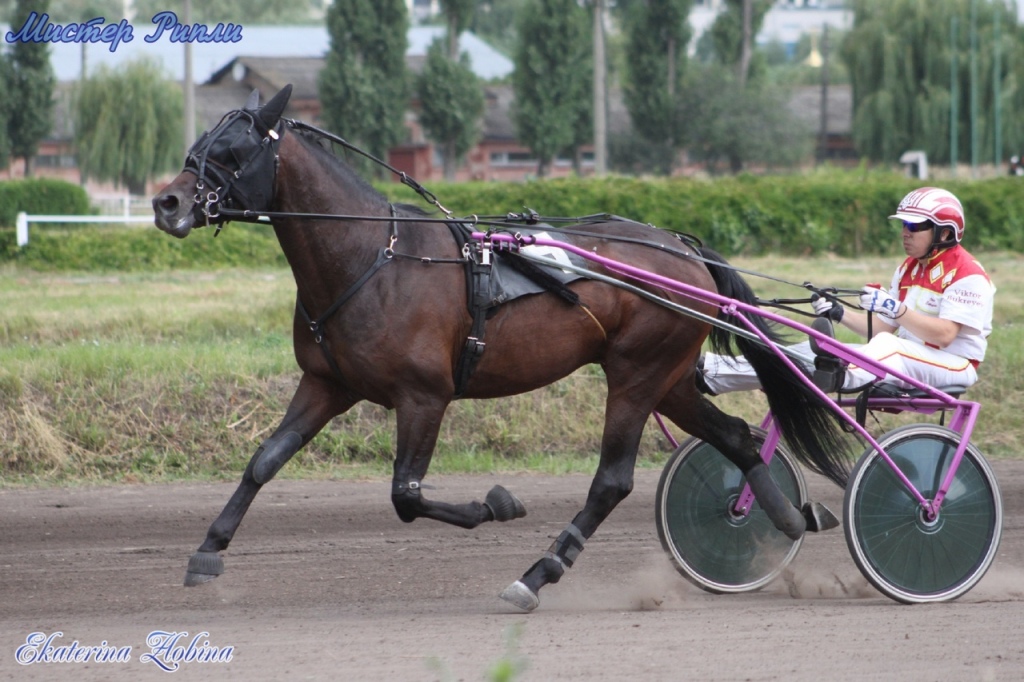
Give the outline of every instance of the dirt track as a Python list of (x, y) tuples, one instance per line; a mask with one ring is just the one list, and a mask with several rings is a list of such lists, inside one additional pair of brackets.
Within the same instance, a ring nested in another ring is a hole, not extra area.
[[(841, 529), (808, 538), (792, 566), (794, 575), (752, 595), (713, 596), (690, 586), (671, 566), (657, 539), (652, 512), (658, 472), (639, 472), (634, 494), (612, 515), (562, 582), (542, 590), (540, 609), (526, 616), (505, 605), (495, 595), (538, 558), (583, 502), (590, 478), (579, 476), (432, 477), (431, 497), (453, 501), (478, 499), (499, 480), (523, 499), (530, 514), (523, 520), (465, 531), (426, 521), (403, 525), (390, 508), (388, 483), (274, 481), (262, 491), (225, 556), (227, 572), (213, 583), (189, 590), (181, 586), (185, 563), (235, 486), (218, 484), (0, 491), (0, 678), (16, 680), (116, 680), (169, 679), (154, 663), (142, 661), (151, 631), (186, 632), (213, 647), (234, 647), (230, 662), (183, 663), (171, 679), (266, 680), (484, 680), (498, 662), (518, 660), (527, 666), (521, 680), (1020, 680), (1024, 664), (1024, 462), (994, 462), (1006, 511), (1003, 538), (996, 562), (981, 583), (956, 603), (904, 607), (881, 596), (863, 580), (848, 553)], [(15, 652), (32, 632), (64, 632), (53, 645), (131, 647), (130, 662), (17, 664)], [(810, 475), (812, 496), (840, 510), (840, 491)]]

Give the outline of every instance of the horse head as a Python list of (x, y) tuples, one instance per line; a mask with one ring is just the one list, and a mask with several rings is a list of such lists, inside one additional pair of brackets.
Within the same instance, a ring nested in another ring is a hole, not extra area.
[(254, 91), (243, 108), (228, 112), (212, 130), (204, 132), (189, 149), (182, 172), (152, 199), (156, 227), (180, 239), (186, 237), (193, 227), (222, 224), (228, 219), (220, 212), (222, 207), (256, 211), (268, 210), (273, 200), (277, 150), (286, 123), (281, 116), (290, 97), (293, 86), (287, 85), (262, 107), (258, 105), (258, 92)]

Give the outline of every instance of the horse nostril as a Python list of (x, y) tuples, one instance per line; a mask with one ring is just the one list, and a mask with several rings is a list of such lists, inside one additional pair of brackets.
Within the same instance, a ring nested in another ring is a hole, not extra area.
[(165, 195), (156, 197), (153, 200), (154, 211), (170, 214), (174, 212), (178, 209), (179, 201), (175, 195), (170, 193)]

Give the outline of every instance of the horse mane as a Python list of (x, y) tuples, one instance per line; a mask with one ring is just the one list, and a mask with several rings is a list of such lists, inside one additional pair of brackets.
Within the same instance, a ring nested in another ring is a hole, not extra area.
[(330, 141), (317, 134), (316, 132), (299, 127), (292, 127), (288, 130), (293, 134), (318, 156), (324, 161), (326, 166), (341, 175), (343, 181), (347, 184), (354, 184), (360, 189), (378, 197), (386, 202), (386, 198), (334, 151), (333, 146)]
[[(293, 127), (289, 130), (308, 146), (317, 156), (321, 157), (327, 166), (341, 174), (344, 182), (354, 184), (361, 189), (387, 202), (387, 198), (360, 175), (341, 157), (334, 150), (334, 146), (331, 142), (314, 131), (299, 127)], [(396, 210), (407, 215), (426, 217), (436, 215), (436, 211), (429, 211), (418, 205), (401, 202), (392, 204)]]

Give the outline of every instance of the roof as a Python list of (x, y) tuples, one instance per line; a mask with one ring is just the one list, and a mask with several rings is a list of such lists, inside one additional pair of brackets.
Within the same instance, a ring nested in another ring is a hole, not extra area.
[(231, 60), (208, 79), (207, 84), (214, 84), (231, 80), (240, 82), (252, 78), (262, 80), (269, 90), (275, 91), (287, 84), (292, 84), (293, 90), (292, 97), (298, 99), (318, 99), (318, 75), (325, 63), (324, 57), (263, 57), (241, 56)]
[[(489, 84), (484, 87), (485, 100), (483, 132), (486, 140), (514, 142), (518, 137), (513, 118), (514, 90), (510, 84)], [(608, 132), (613, 133), (627, 133), (631, 126), (630, 118), (624, 102), (621, 88), (613, 87), (608, 90)]]
[[(238, 56), (246, 55), (250, 58), (323, 57), (331, 46), (326, 26), (243, 26), (241, 41), (234, 43), (195, 43), (191, 45), (194, 83), (206, 82)], [(91, 75), (101, 64), (113, 69), (133, 59), (149, 58), (161, 65), (170, 78), (181, 81), (184, 77), (184, 49), (181, 43), (172, 43), (166, 38), (149, 44), (144, 38), (150, 31), (148, 26), (137, 21), (133, 28), (133, 41), (120, 43), (112, 53), (105, 43), (85, 44), (87, 69)], [(468, 30), (460, 36), (460, 48), (469, 54), (474, 72), (486, 81), (511, 75), (514, 66), (510, 60)], [(58, 81), (76, 80), (80, 77), (83, 43), (50, 43), (51, 61)], [(416, 26), (408, 29), (406, 59), (411, 69), (423, 59), (430, 44), (436, 38), (444, 35), (445, 28)], [(0, 36), (11, 29), (0, 23)]]

